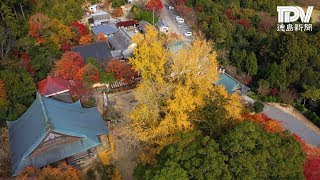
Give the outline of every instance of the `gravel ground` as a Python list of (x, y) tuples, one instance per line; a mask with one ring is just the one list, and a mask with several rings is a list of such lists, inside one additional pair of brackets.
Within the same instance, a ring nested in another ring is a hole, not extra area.
[(132, 128), (131, 130), (130, 120), (128, 116), (131, 111), (133, 107), (132, 102), (134, 102), (133, 90), (128, 90), (115, 93), (109, 95), (110, 99), (115, 103), (113, 107), (117, 112), (121, 113), (123, 117), (116, 123), (111, 124), (111, 130), (110, 135), (112, 139), (114, 146), (114, 150), (111, 155), (111, 163), (114, 164), (119, 171), (122, 179), (128, 180), (133, 179), (132, 175), (138, 159), (142, 148), (139, 141), (133, 133)]

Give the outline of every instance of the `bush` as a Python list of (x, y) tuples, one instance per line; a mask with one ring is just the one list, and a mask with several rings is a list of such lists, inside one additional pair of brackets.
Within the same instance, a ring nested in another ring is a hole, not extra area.
[(309, 111), (311, 110), (307, 110), (302, 114), (317, 126), (320, 127), (320, 119), (315, 112)]
[(319, 128), (320, 126), (320, 118), (318, 117), (315, 123)]
[(121, 6), (125, 5), (127, 1), (125, 0), (112, 0), (112, 7), (115, 8), (119, 8)]
[(81, 103), (83, 107), (87, 108), (94, 107), (97, 105), (96, 102), (95, 98), (91, 96), (89, 98), (85, 98), (81, 99)]
[(305, 108), (304, 107), (303, 105), (297, 104), (296, 103), (295, 107), (298, 111), (303, 112)]
[(314, 123), (317, 119), (318, 117), (313, 111), (310, 116), (310, 118)]
[(88, 179), (95, 179), (96, 178), (94, 174), (94, 170), (91, 168), (87, 171), (87, 175), (86, 173)]
[[(142, 10), (137, 6), (135, 4), (131, 9), (132, 14), (135, 16), (135, 19), (140, 20), (144, 20), (152, 24), (153, 22), (153, 15), (152, 11)], [(158, 22), (158, 19), (155, 15), (154, 20), (154, 22)]]
[(264, 107), (264, 106), (263, 102), (259, 101), (256, 101), (254, 104), (254, 108), (256, 113), (259, 113), (263, 111)]

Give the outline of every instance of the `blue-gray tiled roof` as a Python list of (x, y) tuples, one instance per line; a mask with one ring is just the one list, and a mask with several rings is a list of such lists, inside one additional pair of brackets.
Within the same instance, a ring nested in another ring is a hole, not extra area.
[(216, 85), (223, 85), (228, 93), (231, 94), (236, 90), (240, 90), (240, 93), (246, 93), (250, 88), (242, 84), (235, 79), (229, 75), (225, 73), (221, 74), (220, 73), (220, 78)]
[(109, 46), (106, 41), (101, 41), (103, 42), (96, 42), (88, 44), (76, 46), (75, 46), (70, 49), (75, 52), (79, 52), (82, 57), (86, 60), (91, 57), (95, 58), (100, 65), (104, 65), (107, 61), (113, 58), (111, 53), (110, 50), (111, 50)]
[(115, 25), (116, 24), (105, 24), (107, 25), (103, 25), (92, 27), (92, 29), (93, 33), (97, 36), (100, 32), (101, 33), (105, 35), (109, 35), (114, 33), (118, 31), (118, 30)]
[[(16, 121), (8, 121), (10, 148), (11, 152), (12, 170), (14, 176), (19, 174), (22, 170), (28, 166), (41, 167), (79, 153), (94, 147), (100, 144), (98, 137), (99, 135), (108, 134), (108, 129), (97, 109), (98, 108), (82, 108), (82, 107), (79, 101), (71, 104), (44, 97), (37, 93), (37, 98), (25, 113)], [(62, 134), (69, 136), (77, 137), (79, 140), (58, 146), (57, 147), (44, 152), (39, 153), (33, 156), (29, 156), (39, 145), (50, 132)]]

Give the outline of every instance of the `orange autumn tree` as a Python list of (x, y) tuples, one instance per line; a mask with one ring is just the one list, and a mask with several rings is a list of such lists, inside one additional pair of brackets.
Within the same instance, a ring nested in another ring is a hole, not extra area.
[(106, 41), (107, 39), (104, 34), (100, 32), (97, 37), (97, 40), (100, 41)]
[(65, 25), (60, 21), (56, 19), (52, 19), (50, 22), (50, 29), (51, 33), (50, 40), (56, 44), (57, 46), (61, 47), (61, 44), (66, 43), (70, 44), (73, 37), (72, 31), (71, 31), (70, 27), (69, 27)]
[(90, 34), (86, 35), (85, 35), (80, 38), (79, 43), (79, 44), (83, 44), (81, 45), (86, 44), (93, 42), (92, 41), (92, 35)]
[(163, 5), (161, 1), (162, 0), (149, 0), (147, 4), (146, 5), (146, 9), (150, 11), (154, 10), (159, 12), (163, 7)]
[(61, 60), (56, 61), (54, 65), (54, 67), (52, 73), (54, 76), (61, 77), (65, 79), (74, 79), (76, 76), (78, 72), (84, 65), (84, 61), (80, 54), (75, 52), (69, 51), (64, 53), (63, 53), (60, 59)]
[(29, 30), (28, 34), (33, 37), (37, 39), (37, 42), (41, 43), (45, 43), (46, 41), (46, 36), (48, 36), (48, 29), (50, 26), (50, 19), (45, 15), (41, 13), (37, 13), (29, 18)]
[(112, 15), (114, 17), (119, 17), (123, 15), (123, 11), (121, 7), (118, 8), (113, 10)]
[(284, 131), (286, 131), (285, 130), (279, 122), (270, 118), (264, 114), (254, 114), (252, 115), (248, 113), (245, 113), (241, 116), (245, 119), (249, 120), (253, 122), (258, 122), (264, 126), (266, 130), (266, 131), (274, 133), (280, 133)]
[(83, 82), (85, 84), (91, 84), (99, 82), (100, 77), (100, 73), (98, 68), (90, 63), (86, 65), (79, 70), (75, 78), (75, 80), (77, 80)]
[(69, 165), (65, 163), (62, 163), (56, 167), (47, 166), (41, 169), (36, 168), (32, 167), (28, 167), (23, 171), (19, 177), (19, 179), (25, 180), (34, 179), (44, 180), (48, 179), (53, 180), (63, 180), (61, 179), (70, 180), (78, 180), (83, 179), (80, 170), (76, 169)]

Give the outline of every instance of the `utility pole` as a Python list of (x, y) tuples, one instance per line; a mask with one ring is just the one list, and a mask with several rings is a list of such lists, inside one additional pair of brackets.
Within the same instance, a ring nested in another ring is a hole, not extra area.
[(154, 24), (154, 8), (153, 10), (153, 26)]

